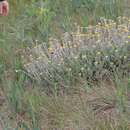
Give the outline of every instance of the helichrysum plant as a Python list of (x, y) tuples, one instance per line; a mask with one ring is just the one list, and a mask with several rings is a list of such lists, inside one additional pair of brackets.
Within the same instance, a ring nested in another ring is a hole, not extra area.
[(52, 86), (59, 85), (65, 87), (69, 85), (79, 81), (79, 79), (83, 79), (89, 81), (96, 81), (102, 79), (107, 76), (107, 77), (111, 76), (113, 72), (120, 70), (125, 76), (129, 70), (130, 62), (130, 58), (129, 54), (130, 50), (130, 19), (123, 17), (119, 17), (116, 22), (112, 20), (101, 18), (97, 25), (93, 26), (83, 27), (78, 27), (76, 32), (69, 33), (65, 33), (60, 40), (52, 38), (50, 38), (49, 42), (45, 43), (39, 44), (37, 40), (34, 47), (28, 49), (29, 56), (23, 56), (23, 61), (25, 70), (27, 74), (43, 85)]

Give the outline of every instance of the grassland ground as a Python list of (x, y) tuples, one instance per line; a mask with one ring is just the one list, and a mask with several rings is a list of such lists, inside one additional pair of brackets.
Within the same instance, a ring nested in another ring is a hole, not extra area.
[(129, 116), (130, 112), (130, 58), (130, 25), (128, 1), (118, 0), (56, 0), (40, 0), (42, 1), (31, 0), (27, 1), (23, 0), (11, 0), (10, 3), (10, 13), (8, 17), (0, 17), (0, 130), (82, 130), (130, 130), (130, 120)]

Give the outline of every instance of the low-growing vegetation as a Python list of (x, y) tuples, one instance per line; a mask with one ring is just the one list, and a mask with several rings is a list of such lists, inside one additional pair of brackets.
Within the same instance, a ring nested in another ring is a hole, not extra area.
[(129, 10), (127, 7), (129, 1), (117, 0), (39, 0), (41, 1), (31, 0), (27, 1), (23, 0), (11, 0), (10, 3), (10, 14), (6, 17), (0, 17), (0, 101), (0, 130), (130, 130), (130, 120), (129, 116), (130, 112), (129, 108), (130, 104), (130, 25)]

